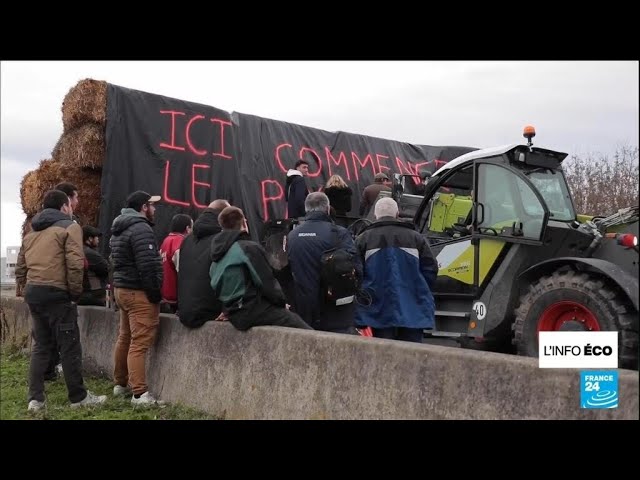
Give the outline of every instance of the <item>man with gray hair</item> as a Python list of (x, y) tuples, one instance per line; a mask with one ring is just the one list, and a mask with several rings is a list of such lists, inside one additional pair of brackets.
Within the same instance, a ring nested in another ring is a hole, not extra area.
[(329, 215), (330, 205), (328, 197), (323, 192), (314, 192), (307, 196), (305, 201), (306, 221), (289, 233), (287, 239), (287, 253), (295, 285), (295, 310), (303, 319), (315, 329), (340, 333), (355, 333), (354, 322), (354, 299), (352, 295), (343, 298), (329, 299), (323, 294), (321, 282), (321, 259), (328, 250), (342, 251), (343, 257), (349, 257), (354, 267), (354, 278), (357, 282), (361, 276), (361, 266), (352, 237), (346, 229), (333, 223)]
[(408, 341), (422, 343), (423, 329), (433, 329), (435, 325), (435, 309), (432, 291), (436, 280), (438, 266), (425, 237), (416, 232), (412, 224), (398, 220), (398, 205), (392, 198), (382, 198), (376, 204), (374, 210), (376, 221), (365, 229), (356, 241), (357, 249), (364, 263), (364, 276), (362, 289), (371, 296), (371, 302), (368, 306), (359, 305), (356, 312), (356, 324), (360, 326), (371, 326), (375, 337)]

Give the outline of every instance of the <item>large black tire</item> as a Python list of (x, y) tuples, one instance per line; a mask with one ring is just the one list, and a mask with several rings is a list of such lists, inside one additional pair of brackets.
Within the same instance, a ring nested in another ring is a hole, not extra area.
[(538, 348), (537, 327), (543, 313), (549, 306), (562, 301), (570, 301), (582, 305), (593, 313), (601, 331), (619, 331), (619, 368), (638, 369), (638, 314), (633, 312), (613, 289), (607, 287), (601, 279), (591, 274), (570, 271), (555, 272), (550, 276), (542, 277), (531, 285), (528, 292), (521, 297), (519, 307), (515, 310), (514, 333), (514, 342), (520, 355), (538, 356)]

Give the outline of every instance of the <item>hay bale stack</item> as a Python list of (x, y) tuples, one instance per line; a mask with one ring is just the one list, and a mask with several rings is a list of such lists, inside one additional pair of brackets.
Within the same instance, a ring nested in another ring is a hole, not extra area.
[(104, 124), (87, 123), (62, 134), (52, 152), (53, 158), (65, 165), (72, 167), (77, 166), (87, 168), (98, 169), (102, 167), (106, 151), (105, 140), (105, 129)]
[(65, 133), (81, 126), (86, 123), (96, 123), (104, 126), (106, 122), (107, 90), (107, 83), (103, 81), (99, 81), (91, 79), (86, 79), (79, 82), (68, 92), (63, 101), (62, 110), (63, 124)]
[(24, 193), (21, 189), (23, 211), (32, 216), (42, 210), (42, 199), (45, 193), (59, 183), (65, 181), (74, 184), (79, 190), (79, 204), (77, 209), (74, 213), (79, 217), (82, 225), (92, 225), (97, 226), (101, 194), (101, 171), (75, 166), (70, 166), (51, 160), (42, 160), (38, 169), (27, 174), (23, 180)]

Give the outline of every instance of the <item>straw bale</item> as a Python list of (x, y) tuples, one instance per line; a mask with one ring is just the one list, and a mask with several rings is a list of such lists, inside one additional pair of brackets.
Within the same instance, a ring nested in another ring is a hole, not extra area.
[(84, 79), (70, 89), (64, 99), (62, 107), (63, 126), (65, 133), (90, 122), (105, 125), (106, 121), (107, 91), (107, 82), (90, 79)]
[[(59, 166), (52, 159), (43, 159), (39, 164), (37, 169), (29, 172), (23, 177), (20, 192), (22, 208), (25, 214), (32, 217), (42, 209), (42, 197), (45, 192), (54, 186), (62, 180), (55, 181)], [(53, 176), (54, 180), (51, 180)]]
[(20, 189), (20, 196), (23, 212), (27, 215), (32, 215), (37, 212), (37, 208), (33, 208), (37, 206), (37, 202), (34, 203), (25, 198), (29, 195), (29, 192), (33, 192), (37, 191), (37, 179), (36, 170), (32, 170), (27, 173), (23, 178), (21, 182)]
[(52, 155), (55, 160), (67, 166), (76, 166), (97, 169), (102, 167), (105, 154), (105, 126), (94, 123), (87, 123), (63, 134), (52, 151)]

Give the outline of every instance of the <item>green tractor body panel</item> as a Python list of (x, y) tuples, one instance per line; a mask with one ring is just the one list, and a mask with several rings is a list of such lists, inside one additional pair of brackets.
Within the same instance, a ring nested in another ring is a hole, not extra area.
[(444, 232), (452, 228), (455, 223), (464, 224), (471, 210), (472, 204), (471, 196), (460, 196), (460, 195), (441, 193), (435, 197), (430, 218), (430, 230), (436, 232)]

